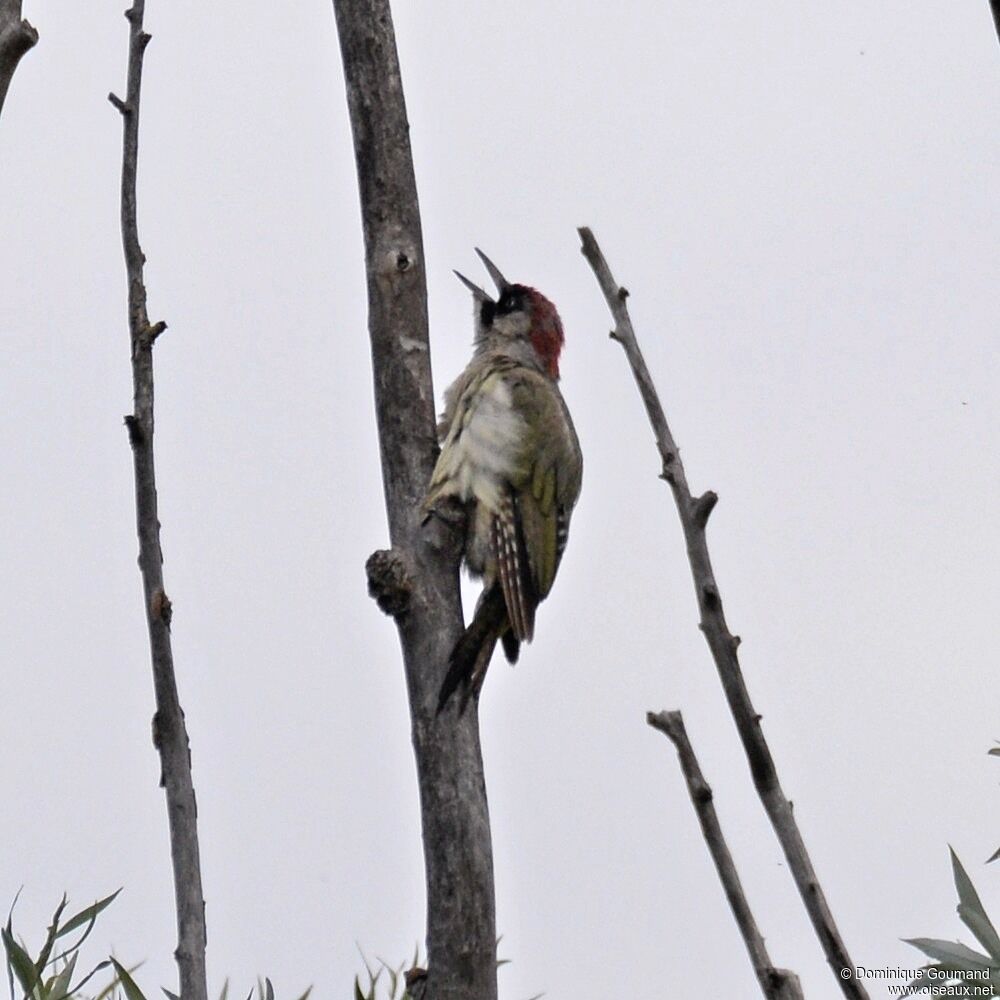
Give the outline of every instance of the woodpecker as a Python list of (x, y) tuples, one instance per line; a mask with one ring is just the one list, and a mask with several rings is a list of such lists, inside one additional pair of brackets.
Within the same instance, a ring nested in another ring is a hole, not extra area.
[(553, 304), (534, 288), (509, 282), (484, 253), (476, 251), (499, 290), (497, 300), (456, 270), (456, 275), (472, 293), (474, 302), (474, 353), (471, 361), (445, 393), (445, 408), (438, 426), (441, 449), (423, 506), (425, 517), (433, 515), (442, 501), (458, 502), (466, 513), (465, 564), (471, 575), (484, 581), (473, 619), (454, 647), (439, 698), (439, 714), (457, 688), (462, 687), (460, 710), (464, 711), (470, 697), (478, 697), (496, 642), (500, 640), (509, 663), (517, 660), (521, 643), (532, 640), (537, 606), (550, 592), (567, 541), (570, 518), (581, 489), (582, 455), (570, 414), (558, 386), (560, 354), (564, 343), (563, 325)]

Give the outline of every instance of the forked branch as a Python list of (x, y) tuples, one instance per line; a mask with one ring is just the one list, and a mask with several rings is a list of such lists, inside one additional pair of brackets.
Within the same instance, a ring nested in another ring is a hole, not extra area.
[(126, 99), (108, 95), (123, 119), (123, 154), (121, 188), (121, 227), (128, 288), (128, 318), (135, 409), (125, 419), (133, 457), (140, 566), (153, 670), (156, 710), (153, 720), (153, 741), (161, 760), (161, 783), (166, 796), (178, 926), (178, 944), (175, 954), (179, 969), (181, 1000), (207, 1000), (205, 958), (206, 934), (197, 827), (197, 810), (192, 777), (188, 735), (176, 685), (170, 633), (172, 606), (164, 588), (153, 447), (154, 417), (153, 343), (166, 328), (165, 322), (149, 323), (143, 274), (144, 257), (139, 244), (136, 207), (136, 181), (143, 54), (151, 37), (143, 31), (144, 0), (135, 0), (126, 15), (130, 25)]
[(583, 253), (593, 269), (615, 323), (611, 336), (622, 345), (647, 411), (661, 459), (661, 476), (670, 486), (682, 524), (700, 615), (700, 626), (711, 651), (748, 760), (754, 784), (777, 835), (804, 904), (827, 959), (845, 996), (853, 1000), (868, 1000), (868, 994), (853, 972), (853, 965), (830, 910), (788, 801), (778, 780), (775, 764), (760, 725), (761, 719), (751, 702), (738, 660), (739, 638), (729, 633), (707, 546), (706, 527), (709, 514), (717, 499), (711, 491), (696, 500), (690, 492), (677, 447), (666, 420), (661, 402), (637, 341), (627, 307), (628, 292), (616, 282), (590, 229), (579, 229)]
[(648, 724), (663, 733), (673, 742), (702, 831), (740, 932), (744, 940), (758, 981), (767, 1000), (804, 1000), (798, 976), (789, 970), (776, 968), (772, 963), (764, 941), (749, 906), (734, 861), (727, 845), (715, 810), (712, 791), (703, 775), (687, 734), (681, 713), (664, 711), (657, 714), (650, 712), (647, 716)]

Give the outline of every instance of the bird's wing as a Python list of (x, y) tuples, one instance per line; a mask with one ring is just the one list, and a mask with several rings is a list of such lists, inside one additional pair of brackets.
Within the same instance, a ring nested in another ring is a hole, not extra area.
[(558, 388), (550, 379), (530, 370), (523, 370), (510, 378), (513, 404), (524, 416), (526, 425), (538, 430), (527, 444), (524, 465), (528, 472), (523, 481), (515, 484), (518, 525), (531, 574), (531, 582), (536, 604), (547, 596), (553, 584), (567, 539), (570, 516), (580, 492), (582, 472), (581, 453), (573, 425)]

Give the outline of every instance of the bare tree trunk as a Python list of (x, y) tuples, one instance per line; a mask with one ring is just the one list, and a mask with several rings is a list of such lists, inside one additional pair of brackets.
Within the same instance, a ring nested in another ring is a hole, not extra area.
[(334, 0), (357, 164), (366, 254), (370, 334), (384, 491), (392, 550), (373, 553), (367, 564), (370, 591), (397, 622), (403, 655), (419, 784), (427, 891), (428, 1000), (493, 1000), (497, 997), (495, 908), (491, 837), (476, 711), (434, 713), (449, 654), (463, 627), (458, 571), (462, 533), (435, 518), (422, 526), (419, 510), (437, 455), (433, 388), (429, 352), (425, 270), (419, 212), (404, 100), (390, 9), (387, 0)]
[(1, 112), (12, 77), (22, 56), (37, 43), (38, 33), (30, 23), (21, 17), (22, 7), (22, 0), (0, 0), (0, 112)]
[(657, 714), (650, 712), (647, 716), (648, 724), (664, 733), (675, 746), (683, 774), (708, 847), (763, 993), (767, 1000), (804, 1000), (798, 976), (789, 970), (776, 968), (772, 962), (745, 895), (734, 861), (727, 845), (714, 807), (712, 790), (704, 777), (686, 731), (681, 713), (664, 711)]
[(151, 37), (143, 31), (144, 0), (135, 0), (125, 15), (131, 25), (125, 101), (110, 93), (109, 99), (123, 117), (123, 158), (121, 192), (121, 226), (128, 285), (128, 312), (135, 410), (125, 420), (133, 453), (139, 557), (151, 653), (156, 704), (152, 738), (161, 760), (161, 785), (166, 793), (178, 926), (177, 959), (182, 1000), (207, 1000), (205, 957), (206, 935), (197, 828), (197, 809), (192, 779), (189, 740), (176, 686), (170, 634), (171, 604), (164, 589), (153, 448), (154, 418), (153, 343), (166, 328), (166, 323), (149, 324), (143, 275), (144, 256), (139, 245), (136, 212), (136, 176), (143, 53)]
[(793, 813), (792, 806), (782, 790), (772, 755), (761, 728), (761, 716), (754, 711), (737, 656), (740, 639), (729, 632), (708, 549), (705, 528), (718, 498), (711, 490), (696, 498), (691, 495), (678, 450), (666, 420), (660, 400), (638, 344), (625, 302), (629, 292), (616, 283), (591, 230), (581, 227), (582, 252), (591, 265), (616, 325), (611, 334), (623, 347), (648, 414), (662, 462), (661, 477), (670, 485), (682, 525), (701, 618), (700, 627), (708, 644), (746, 754), (754, 784), (781, 845), (804, 904), (836, 980), (848, 1000), (868, 1000), (867, 990), (854, 976), (854, 967), (827, 903)]

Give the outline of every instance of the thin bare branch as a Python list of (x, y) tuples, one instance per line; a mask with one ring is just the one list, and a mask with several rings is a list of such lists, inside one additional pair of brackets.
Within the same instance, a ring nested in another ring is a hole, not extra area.
[(177, 959), (182, 1000), (207, 1000), (205, 958), (206, 934), (197, 827), (197, 809), (191, 771), (189, 741), (176, 683), (170, 633), (172, 606), (164, 588), (153, 447), (154, 413), (153, 342), (166, 328), (165, 322), (149, 323), (143, 274), (144, 257), (138, 239), (136, 204), (136, 181), (143, 54), (151, 37), (143, 31), (144, 0), (135, 0), (126, 15), (130, 25), (126, 100), (108, 96), (123, 118), (123, 156), (121, 190), (121, 225), (128, 286), (128, 312), (134, 396), (134, 412), (125, 418), (133, 455), (139, 556), (154, 679), (156, 710), (153, 720), (153, 741), (161, 760), (161, 783), (166, 795), (178, 925)]
[(422, 526), (419, 510), (436, 459), (437, 443), (429, 349), (425, 269), (419, 211), (403, 92), (389, 0), (334, 0), (358, 174), (366, 255), (370, 336), (384, 489), (392, 550), (375, 553), (367, 566), (370, 592), (397, 623), (404, 660), (420, 796), (427, 893), (428, 1000), (493, 1000), (497, 997), (493, 866), (490, 829), (476, 711), (434, 713), (449, 654), (464, 627), (457, 573), (462, 543), (461, 529), (435, 517)]
[(776, 968), (771, 960), (746, 898), (734, 861), (726, 843), (714, 806), (712, 789), (704, 778), (679, 711), (646, 714), (648, 724), (663, 733), (673, 742), (703, 834), (750, 958), (761, 989), (767, 1000), (804, 1000), (798, 976), (789, 970)]
[(0, 0), (0, 114), (13, 75), (21, 58), (38, 40), (38, 31), (26, 20), (22, 19), (22, 0)]
[(638, 344), (626, 304), (628, 292), (617, 283), (590, 229), (580, 228), (581, 251), (593, 269), (616, 325), (612, 335), (623, 347), (647, 411), (661, 458), (662, 476), (670, 485), (681, 521), (701, 617), (700, 625), (712, 654), (747, 757), (755, 787), (774, 828), (807, 911), (827, 959), (845, 996), (853, 1000), (867, 1000), (868, 994), (853, 974), (854, 966), (839, 933), (792, 812), (792, 806), (781, 789), (773, 758), (760, 726), (761, 719), (751, 702), (737, 657), (739, 638), (729, 633), (708, 550), (705, 530), (708, 512), (715, 501), (712, 492), (695, 501), (691, 494), (677, 447), (666, 420), (660, 400)]

